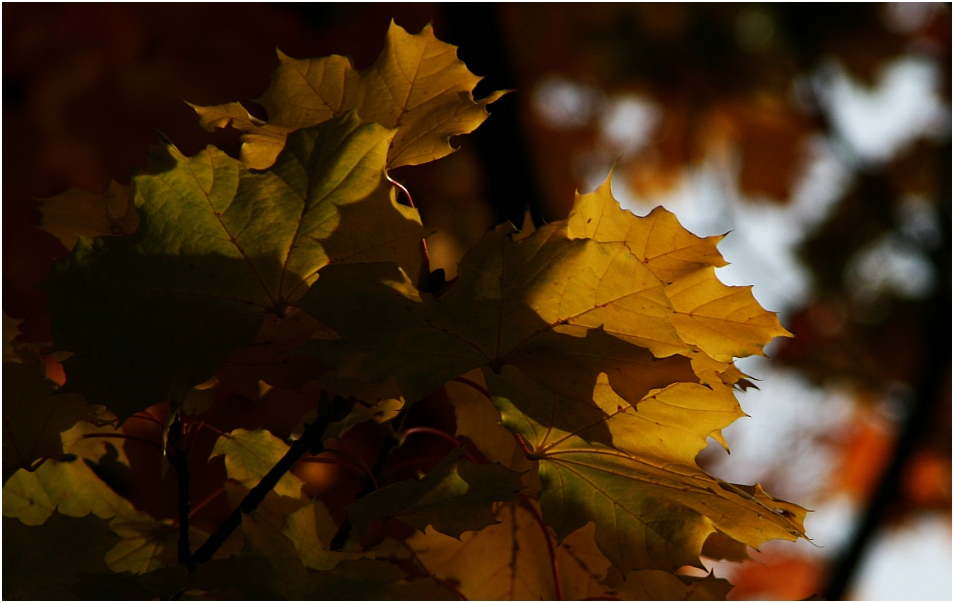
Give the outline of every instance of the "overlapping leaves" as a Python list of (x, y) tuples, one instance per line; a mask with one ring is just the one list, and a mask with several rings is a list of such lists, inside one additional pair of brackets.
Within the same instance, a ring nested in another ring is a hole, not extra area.
[[(344, 376), (378, 382), (394, 378), (410, 400), (422, 397), (445, 382), (477, 367), (483, 370), (491, 397), (503, 415), (503, 424), (526, 441), (540, 465), (543, 516), (562, 538), (593, 520), (600, 548), (622, 573), (636, 568), (673, 570), (682, 565), (696, 564), (707, 537), (718, 532), (754, 547), (771, 538), (798, 538), (804, 511), (758, 491), (748, 492), (707, 475), (693, 462), (710, 435), (721, 441), (721, 429), (743, 415), (730, 387), (743, 376), (731, 364), (732, 357), (756, 353), (774, 336), (787, 334), (773, 315), (759, 308), (748, 288), (726, 287), (715, 278), (713, 267), (724, 263), (715, 248), (718, 238), (700, 239), (682, 229), (672, 215), (659, 208), (645, 220), (619, 209), (606, 183), (593, 194), (579, 196), (570, 219), (548, 225), (516, 241), (504, 227), (488, 233), (461, 261), (458, 283), (439, 299), (417, 290), (399, 268), (383, 265), (329, 266), (301, 302), (306, 310), (329, 307), (332, 298), (348, 287), (365, 302), (366, 312), (357, 313), (344, 303), (322, 315), (342, 339), (310, 342), (305, 349)], [(396, 346), (406, 353), (395, 356), (389, 346)]]
[(317, 277), (317, 271), (330, 263), (382, 260), (396, 261), (413, 274), (420, 263), (419, 242), (424, 233), (415, 211), (395, 204), (384, 171), (387, 149), (395, 132), (359, 120), (352, 112), (310, 129), (297, 131), (270, 172), (257, 173), (212, 147), (189, 159), (169, 143), (154, 149), (147, 170), (134, 178), (136, 208), (140, 219), (139, 228), (130, 236), (105, 239), (81, 239), (70, 257), (55, 266), (45, 286), (57, 346), (77, 354), (65, 364), (70, 389), (125, 416), (161, 400), (181, 398), (192, 387), (207, 380), (233, 350), (252, 342), (268, 314), (281, 314)]
[(437, 40), (429, 24), (419, 34), (410, 34), (392, 21), (381, 55), (373, 65), (361, 71), (355, 69), (350, 58), (338, 55), (297, 61), (278, 51), (280, 65), (273, 75), (271, 86), (258, 101), (268, 114), (267, 122), (253, 117), (237, 102), (209, 107), (193, 106), (199, 115), (201, 125), (209, 130), (230, 125), (243, 132), (242, 160), (250, 167), (261, 169), (270, 167), (281, 150), (288, 132), (315, 125), (354, 109), (363, 120), (398, 130), (389, 147), (387, 164), (390, 168), (424, 163), (446, 156), (454, 150), (449, 143), (451, 136), (470, 133), (487, 118), (486, 106), (500, 98), (500, 91), (478, 101), (473, 100), (472, 92), (479, 80), (457, 57), (455, 47)]
[[(288, 472), (257, 510), (242, 517), (243, 555), (224, 548), (193, 575), (178, 567), (176, 521), (154, 519), (117, 494), (96, 471), (106, 461), (128, 465), (128, 458), (107, 439), (125, 436), (114, 425), (79, 420), (95, 407), (45, 381), (38, 358), (23, 363), (5, 329), (5, 357), (18, 362), (3, 383), (17, 404), (4, 408), (4, 478), (4, 514), (52, 534), (64, 526), (54, 515), (95, 516), (76, 524), (94, 534), (95, 552), (110, 570), (149, 574), (141, 580), (99, 573), (83, 582), (69, 578), (50, 592), (139, 593), (145, 598), (179, 595), (279, 598), (447, 597), (449, 591), (480, 598), (626, 597), (683, 599), (725, 595), (725, 583), (714, 578), (690, 579), (670, 573), (719, 545), (737, 558), (743, 547), (802, 536), (803, 510), (753, 487), (731, 485), (700, 470), (694, 457), (741, 413), (732, 388), (747, 385), (732, 359), (760, 352), (773, 337), (788, 334), (754, 299), (749, 288), (724, 286), (713, 271), (724, 264), (715, 237), (696, 238), (660, 207), (643, 219), (622, 210), (610, 193), (610, 179), (592, 194), (579, 195), (569, 217), (519, 237), (509, 225), (492, 230), (462, 258), (456, 282), (440, 296), (418, 289), (424, 230), (416, 211), (397, 204), (385, 170), (432, 160), (451, 153), (450, 137), (478, 127), (498, 93), (474, 102), (476, 78), (428, 28), (414, 36), (393, 24), (377, 63), (360, 72), (343, 56), (297, 61), (282, 54), (271, 87), (260, 100), (269, 121), (252, 118), (239, 103), (196, 108), (206, 128), (233, 126), (244, 132), (241, 162), (212, 147), (188, 158), (167, 142), (152, 152), (147, 170), (99, 195), (70, 192), (44, 202), (44, 227), (74, 250), (45, 281), (56, 347), (75, 354), (65, 363), (69, 388), (125, 417), (165, 399), (202, 413), (186, 399), (230, 358), (220, 382), (253, 400), (272, 387), (296, 390), (317, 377), (324, 393), (356, 400), (352, 414), (324, 430), (323, 439), (341, 438), (360, 421), (389, 422), (405, 407), (442, 388), (457, 413), (457, 440), (477, 456), (458, 448), (419, 479), (387, 484), (346, 507), (348, 525), (340, 525), (321, 501), (304, 498), (301, 479)], [(221, 489), (234, 506), (290, 448), (268, 430), (227, 428), (213, 445), (212, 457), (223, 456), (228, 479)], [(418, 530), (399, 547), (362, 550), (370, 526), (401, 522)], [(383, 558), (417, 565), (426, 576), (413, 578)], [(329, 549), (345, 527), (352, 530), (344, 551)], [(291, 358), (298, 347), (318, 362)], [(193, 545), (209, 536), (193, 528)], [(216, 399), (207, 391), (203, 410)]]

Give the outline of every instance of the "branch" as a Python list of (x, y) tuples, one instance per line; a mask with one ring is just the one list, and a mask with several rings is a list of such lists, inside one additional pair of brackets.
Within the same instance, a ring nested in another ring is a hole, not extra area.
[[(319, 404), (319, 414), (315, 422), (307, 426), (302, 437), (294, 442), (286, 453), (277, 463), (246, 496), (240, 504), (225, 521), (192, 556), (192, 564), (198, 564), (208, 561), (241, 523), (243, 514), (252, 513), (286, 473), (309, 449), (315, 441), (319, 441), (325, 429), (334, 417), (331, 407), (344, 399), (336, 398), (330, 405), (326, 402)], [(180, 536), (180, 552), (181, 550), (181, 534)]]
[(190, 572), (194, 570), (196, 566), (191, 552), (190, 535), (190, 477), (183, 433), (183, 427), (180, 413), (176, 410), (175, 419), (170, 427), (168, 436), (169, 460), (176, 472), (179, 498), (178, 505), (179, 517), (178, 564), (186, 564)]

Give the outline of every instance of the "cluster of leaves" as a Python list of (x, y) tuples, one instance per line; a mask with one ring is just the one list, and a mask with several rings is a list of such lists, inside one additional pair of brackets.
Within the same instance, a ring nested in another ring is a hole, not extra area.
[[(769, 539), (803, 537), (804, 510), (752, 486), (731, 485), (702, 471), (694, 461), (710, 436), (725, 446), (720, 430), (743, 415), (733, 391), (751, 385), (733, 363), (786, 332), (744, 287), (726, 287), (716, 277), (718, 237), (696, 238), (661, 207), (642, 219), (618, 208), (607, 181), (593, 193), (576, 196), (570, 216), (537, 229), (498, 225), (466, 253), (452, 282), (428, 263), (425, 228), (414, 206), (401, 204), (389, 169), (432, 161), (453, 152), (449, 139), (477, 128), (500, 93), (475, 101), (471, 93), (478, 80), (428, 28), (413, 36), (393, 23), (378, 62), (359, 71), (343, 56), (298, 61), (284, 56), (261, 103), (269, 120), (253, 118), (239, 103), (196, 108), (204, 128), (235, 127), (244, 136), (240, 160), (211, 147), (189, 158), (164, 139), (129, 187), (114, 185), (102, 195), (71, 191), (43, 203), (44, 227), (73, 250), (45, 280), (56, 353), (17, 343), (15, 321), (4, 324), (4, 541), (5, 597), (402, 598), (720, 598), (731, 588), (724, 580), (675, 573), (684, 566), (702, 567), (700, 557), (737, 560)], [(324, 490), (305, 479), (307, 464), (328, 465), (353, 477)], [(450, 451), (408, 457), (406, 442), (416, 433), (452, 444)], [(438, 399), (455, 417), (440, 429), (425, 416)], [(59, 580), (35, 579), (54, 559), (64, 569)], [(64, 356), (65, 386), (50, 379)]]

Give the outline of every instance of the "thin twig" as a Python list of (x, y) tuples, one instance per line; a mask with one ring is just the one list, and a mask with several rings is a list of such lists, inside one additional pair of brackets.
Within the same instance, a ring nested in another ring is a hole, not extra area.
[(240, 504), (225, 521), (192, 556), (193, 563), (198, 564), (208, 561), (241, 523), (243, 514), (252, 513), (286, 473), (310, 448), (313, 440), (319, 439), (332, 418), (330, 405), (324, 404), (319, 406), (319, 415), (315, 422), (307, 426), (302, 437), (294, 441), (286, 453), (246, 496)]

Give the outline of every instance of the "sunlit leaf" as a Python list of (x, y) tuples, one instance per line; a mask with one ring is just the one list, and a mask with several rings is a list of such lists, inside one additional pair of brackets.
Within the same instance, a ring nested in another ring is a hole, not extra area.
[(595, 404), (559, 397), (530, 380), (514, 367), (505, 367), (498, 376), (484, 371), (505, 426), (524, 437), (539, 462), (542, 483), (541, 504), (545, 519), (561, 539), (592, 520), (596, 525), (596, 538), (601, 550), (622, 573), (636, 568), (674, 570), (683, 565), (698, 565), (704, 540), (717, 528), (736, 540), (755, 547), (772, 538), (793, 540), (803, 534), (801, 523), (806, 511), (788, 503), (766, 499), (760, 488), (748, 491), (709, 476), (695, 465), (695, 455), (705, 447), (706, 436), (742, 415), (730, 389), (722, 394), (697, 384), (675, 384), (652, 394), (633, 407), (613, 392), (604, 376), (594, 392)]
[(262, 169), (270, 167), (281, 150), (287, 132), (316, 125), (355, 108), (363, 120), (398, 129), (388, 152), (388, 168), (420, 164), (446, 156), (455, 150), (448, 142), (452, 136), (470, 133), (487, 118), (486, 106), (503, 96), (499, 91), (477, 102), (473, 98), (472, 91), (481, 78), (473, 75), (457, 57), (456, 47), (437, 40), (429, 23), (419, 34), (410, 34), (392, 21), (381, 55), (373, 65), (363, 70), (357, 71), (349, 58), (336, 55), (322, 58), (295, 60), (279, 51), (280, 65), (273, 75), (271, 86), (258, 101), (269, 115), (266, 123), (252, 116), (237, 102), (207, 108), (192, 105), (200, 117), (200, 125), (210, 131), (230, 125), (243, 133), (242, 160), (253, 168)]
[[(229, 478), (237, 481), (247, 488), (252, 489), (270, 469), (282, 458), (289, 448), (282, 440), (264, 429), (251, 430), (237, 429), (230, 433), (221, 435), (216, 442), (210, 457), (224, 456), (226, 469)], [(294, 498), (300, 497), (303, 483), (299, 478), (290, 473), (285, 473), (274, 489), (277, 494)]]
[(3, 516), (18, 518), (27, 525), (41, 525), (56, 512), (73, 517), (82, 517), (91, 513), (98, 517), (107, 518), (134, 513), (131, 503), (119, 496), (93, 472), (89, 465), (81, 458), (74, 457), (68, 461), (47, 460), (34, 473), (21, 468), (5, 483), (3, 490)]
[(498, 506), (496, 514), (499, 523), (489, 526), (478, 532), (466, 532), (457, 540), (429, 528), (423, 533), (415, 534), (407, 542), (417, 561), (434, 576), (455, 586), (460, 593), (471, 600), (556, 600), (558, 592), (554, 574), (555, 568), (563, 600), (579, 600), (612, 594), (612, 588), (602, 584), (609, 564), (593, 543), (592, 525), (567, 538), (558, 546), (553, 536), (537, 520), (536, 512), (522, 503), (506, 503)]
[[(411, 402), (421, 398), (447, 381), (476, 367), (532, 363), (537, 352), (556, 359), (562, 355), (603, 357), (607, 352), (596, 330), (643, 347), (662, 357), (688, 350), (668, 321), (672, 312), (661, 282), (621, 243), (601, 243), (586, 239), (569, 240), (563, 224), (556, 222), (519, 241), (510, 240), (506, 226), (490, 232), (461, 260), (458, 283), (439, 299), (417, 290), (405, 274), (385, 263), (328, 267), (300, 304), (312, 315), (322, 309), (321, 319), (342, 337), (336, 341), (311, 341), (304, 349), (335, 370), (339, 378), (358, 378), (374, 384), (393, 377)], [(566, 358), (570, 371), (581, 371), (592, 387), (596, 376), (591, 363), (573, 363)], [(615, 348), (626, 348), (629, 356), (646, 363), (653, 356), (617, 341)], [(341, 302), (341, 291), (362, 302), (358, 305)], [(658, 382), (671, 377), (658, 374), (647, 378)], [(404, 353), (392, 354), (395, 345)]]
[(699, 237), (684, 229), (673, 214), (661, 207), (657, 207), (644, 218), (639, 218), (621, 207), (611, 192), (612, 171), (605, 181), (593, 193), (577, 195), (568, 220), (568, 233), (571, 238), (588, 238), (605, 242), (623, 242), (662, 280), (668, 283), (706, 266), (720, 267), (727, 265), (716, 247), (722, 236)]

